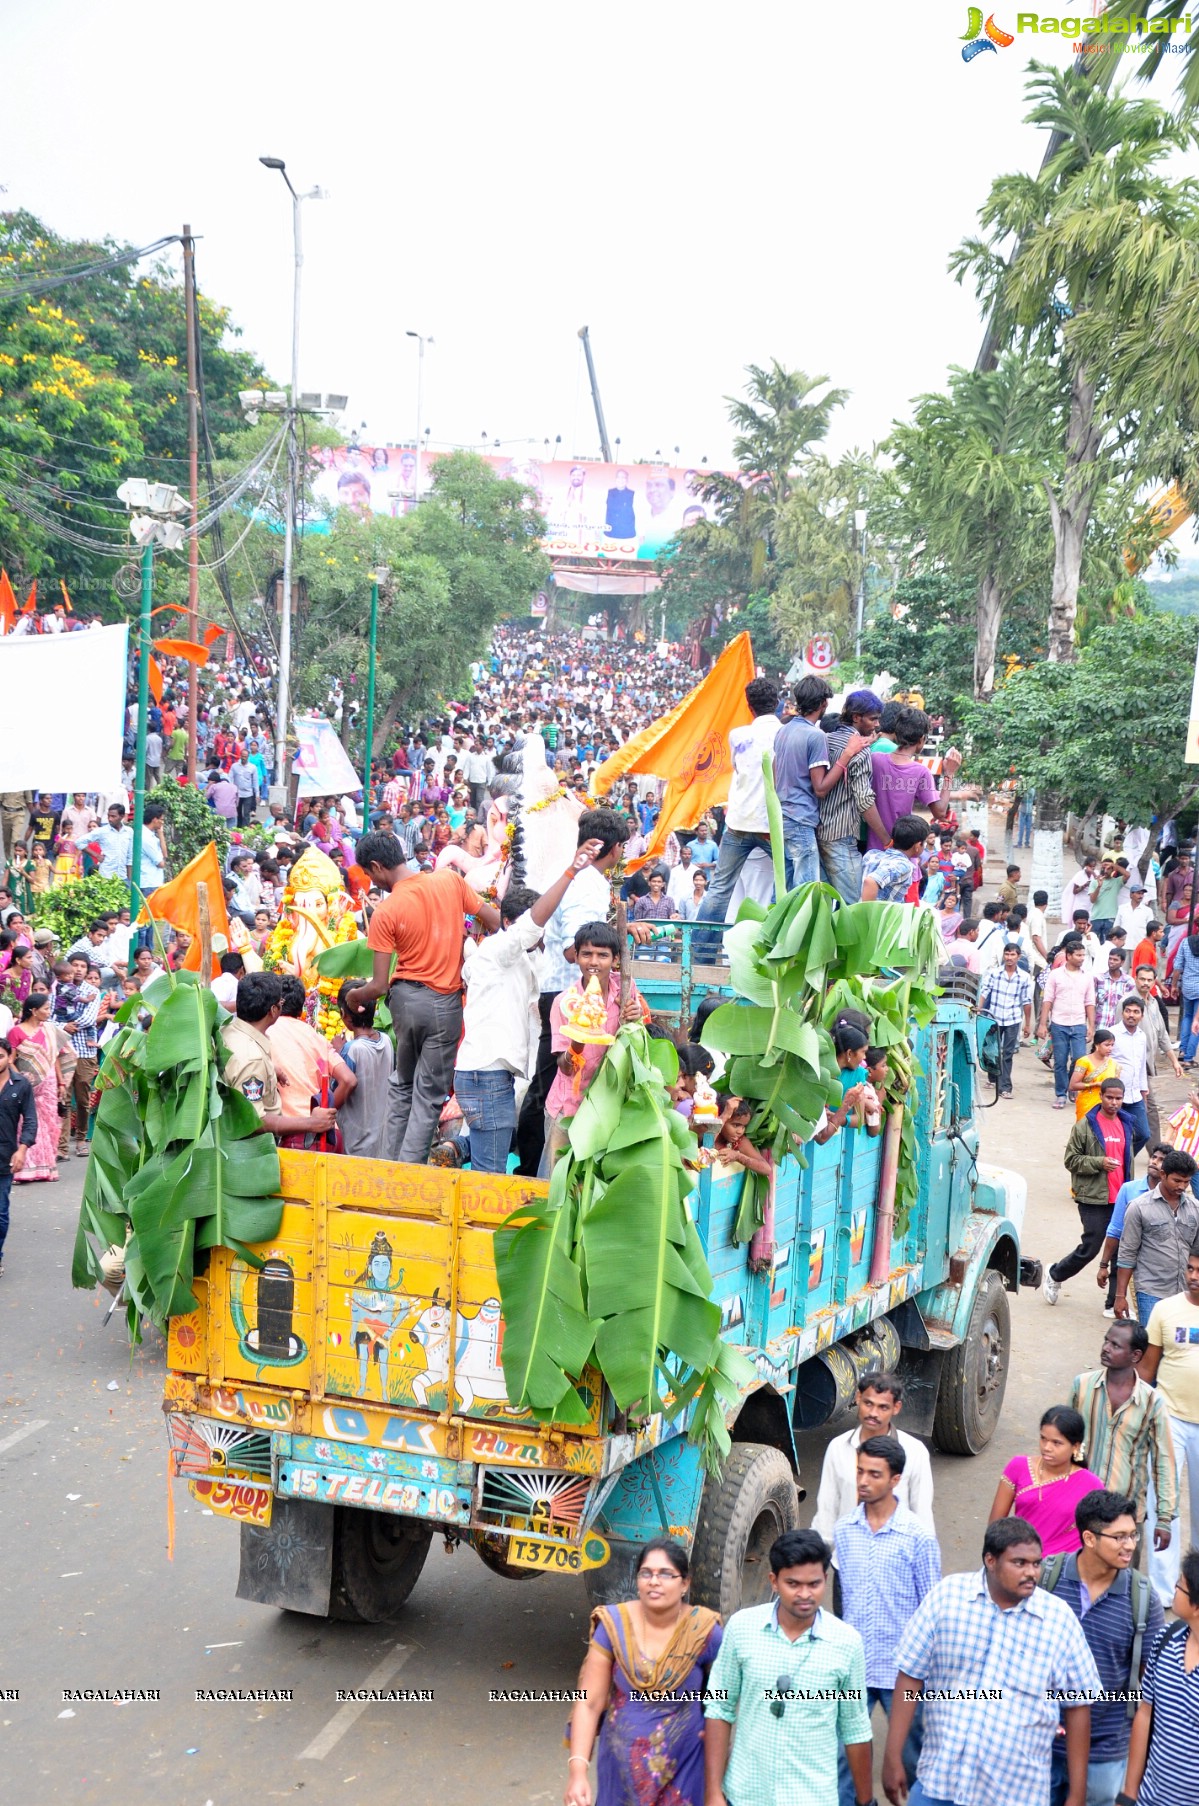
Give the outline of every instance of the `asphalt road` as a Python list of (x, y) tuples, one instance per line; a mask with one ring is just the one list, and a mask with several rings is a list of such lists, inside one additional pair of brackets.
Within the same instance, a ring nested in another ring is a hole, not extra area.
[[(206, 1514), (177, 1483), (174, 1562), (167, 1560), (166, 1444), (160, 1409), (163, 1348), (156, 1336), (131, 1358), (118, 1319), (105, 1328), (97, 1298), (70, 1290), (70, 1263), (83, 1162), (69, 1161), (57, 1186), (17, 1187), (0, 1300), (0, 1769), (4, 1799), (27, 1806), (75, 1802), (201, 1806), (290, 1798), (319, 1802), (415, 1792), (417, 1799), (553, 1802), (562, 1798), (566, 1705), (491, 1703), (488, 1690), (572, 1687), (584, 1646), (588, 1610), (581, 1580), (557, 1576), (514, 1583), (490, 1574), (470, 1551), (433, 1549), (408, 1607), (392, 1626), (358, 1627), (284, 1614), (235, 1600), (239, 1537), (233, 1525)], [(987, 1452), (972, 1460), (934, 1454), (936, 1512), (946, 1571), (974, 1565), (997, 1477), (1012, 1454), (1033, 1449), (1040, 1412), (1066, 1398), (1073, 1373), (1095, 1363), (1104, 1325), (1092, 1270), (1069, 1283), (1055, 1309), (1029, 1291), (1012, 1300), (1013, 1353), (1002, 1426)], [(1024, 1249), (1050, 1261), (1075, 1243), (1077, 1223), (1059, 1158), (1073, 1114), (1053, 1112), (1046, 1071), (1023, 1051), (1016, 1063), (1016, 1098), (983, 1114), (985, 1155), (1020, 1169), (1030, 1185)], [(342, 1707), (335, 1691), (369, 1685), (431, 1692), (431, 1699)], [(122, 1703), (63, 1699), (64, 1688), (158, 1688), (160, 1699)], [(291, 1689), (291, 1700), (199, 1703), (198, 1688)], [(822, 1449), (832, 1428), (804, 1437), (801, 1453), (811, 1512)], [(1183, 1091), (1171, 1078), (1161, 1091), (1172, 1107)]]

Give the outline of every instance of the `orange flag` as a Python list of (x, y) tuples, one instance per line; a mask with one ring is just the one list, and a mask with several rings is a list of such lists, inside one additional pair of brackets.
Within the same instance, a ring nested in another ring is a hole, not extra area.
[(152, 642), (156, 650), (169, 657), (180, 658), (199, 667), (206, 665), (209, 658), (209, 649), (205, 646), (189, 640), (168, 638), (161, 638)]
[(709, 807), (726, 802), (733, 774), (733, 763), (728, 741), (729, 729), (749, 722), (752, 716), (743, 691), (756, 674), (749, 634), (744, 631), (733, 640), (701, 683), (668, 714), (639, 732), (597, 769), (591, 787), (597, 795), (605, 794), (626, 771), (669, 779), (649, 848), (642, 858), (627, 862), (632, 871), (659, 858), (670, 833), (677, 827), (692, 827)]
[(65, 580), (60, 579), (60, 588), (62, 593), (66, 611), (73, 613), (73, 609)]
[(37, 592), (37, 580), (33, 579), (28, 597), (20, 610), (23, 615), (36, 614), (37, 610), (36, 596)]
[(0, 570), (0, 634), (8, 633), (14, 625), (17, 611), (16, 599), (6, 570)]
[[(197, 883), (206, 883), (212, 932), (229, 940), (230, 928), (224, 895), (223, 878), (215, 844), (210, 844), (183, 868), (174, 879), (154, 890), (146, 900), (138, 918), (141, 923), (155, 918), (191, 935), (191, 945), (183, 961), (184, 970), (199, 971), (201, 956)], [(219, 974), (219, 960), (214, 954), (211, 978)]]

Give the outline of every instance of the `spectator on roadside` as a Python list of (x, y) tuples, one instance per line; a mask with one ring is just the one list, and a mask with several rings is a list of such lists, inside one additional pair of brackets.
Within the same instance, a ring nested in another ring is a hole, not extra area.
[(1001, 967), (990, 972), (985, 978), (979, 995), (979, 1009), (992, 1017), (998, 1027), (1000, 1036), (999, 1069), (999, 1097), (1012, 1099), (1012, 1066), (1022, 1029), (1026, 1037), (1031, 1033), (1033, 982), (1028, 973), (1019, 968), (1019, 944), (1008, 940), (1003, 949)]
[(1140, 996), (1134, 992), (1124, 998), (1121, 1007), (1121, 1019), (1113, 1031), (1113, 1057), (1124, 1083), (1124, 1109), (1133, 1119), (1136, 1126), (1136, 1136), (1133, 1149), (1134, 1157), (1150, 1140), (1150, 1128), (1145, 1098), (1148, 1087), (1148, 1045), (1141, 1028), (1143, 1011)]
[[(1091, 1704), (1086, 1800), (1114, 1803), (1124, 1775), (1142, 1671), (1163, 1622), (1163, 1611), (1146, 1578), (1132, 1567), (1138, 1541), (1134, 1500), (1101, 1488), (1085, 1495), (1076, 1505), (1075, 1522), (1081, 1545), (1077, 1553), (1051, 1558), (1044, 1566), (1039, 1585), (1068, 1606), (1078, 1619), (1108, 1697)], [(1063, 1738), (1053, 1744), (1050, 1806), (1066, 1806), (1071, 1794)]]
[[(1195, 1240), (1186, 1254), (1183, 1285), (1177, 1292), (1159, 1298), (1150, 1313), (1147, 1328), (1149, 1346), (1142, 1359), (1141, 1370), (1145, 1381), (1156, 1385), (1168, 1412), (1179, 1494), (1185, 1465), (1189, 1503), (1189, 1545), (1199, 1549), (1199, 1240)], [(1182, 1544), (1178, 1517), (1170, 1523), (1170, 1540), (1162, 1550), (1155, 1535), (1149, 1558), (1149, 1573), (1159, 1599), (1167, 1609), (1176, 1609), (1175, 1592), (1179, 1578)], [(1168, 1155), (1163, 1162), (1163, 1186), (1170, 1162)], [(1153, 1528), (1166, 1521), (1157, 1517), (1155, 1500)]]
[(823, 1609), (830, 1557), (829, 1545), (813, 1530), (788, 1530), (769, 1549), (772, 1602), (736, 1611), (726, 1623), (721, 1649), (710, 1675), (704, 1739), (707, 1806), (793, 1801), (799, 1806), (838, 1798), (838, 1751), (843, 1745), (857, 1803), (873, 1800), (870, 1717), (865, 1702), (865, 1656), (860, 1634)]
[(1158, 1550), (1168, 1546), (1171, 1523), (1177, 1514), (1177, 1483), (1168, 1415), (1164, 1399), (1136, 1370), (1149, 1345), (1147, 1332), (1136, 1320), (1122, 1319), (1109, 1324), (1099, 1353), (1100, 1367), (1075, 1376), (1069, 1404), (1083, 1416), (1088, 1463), (1110, 1492), (1131, 1497), (1138, 1526), (1146, 1521), (1151, 1483), (1157, 1502), (1157, 1526), (1152, 1539)]
[[(907, 1791), (902, 1755), (921, 1691), (926, 1691), (922, 1748), (911, 1806), (939, 1806), (952, 1801), (986, 1802), (986, 1806), (1042, 1806), (1060, 1716), (1050, 1692), (1099, 1689), (1099, 1674), (1079, 1624), (1069, 1607), (1037, 1587), (1043, 1552), (1037, 1532), (1021, 1518), (1007, 1517), (989, 1524), (984, 1538), (982, 1570), (950, 1575), (935, 1585), (910, 1622), (897, 1650), (898, 1671), (883, 1768), (883, 1784), (889, 1800), (897, 1803)], [(1071, 1806), (1081, 1806), (1085, 1798), (1090, 1707), (1073, 1703), (1061, 1708)], [(987, 1688), (985, 1708), (971, 1693)]]
[[(941, 1556), (936, 1537), (896, 1495), (907, 1460), (902, 1444), (890, 1436), (873, 1436), (859, 1444), (856, 1459), (857, 1508), (836, 1522), (834, 1541), (841, 1591), (840, 1618), (860, 1633), (864, 1646), (867, 1713), (880, 1704), (885, 1715), (890, 1713), (897, 1669), (896, 1648), (912, 1616), (941, 1576)], [(916, 1716), (903, 1754), (908, 1787), (914, 1783), (920, 1750), (920, 1715)], [(839, 1806), (856, 1806), (848, 1761), (841, 1755), (839, 1763)]]
[(1053, 1049), (1055, 1098), (1054, 1109), (1066, 1107), (1068, 1082), (1074, 1060), (1083, 1053), (1095, 1027), (1095, 981), (1083, 971), (1084, 951), (1081, 941), (1071, 935), (1064, 944), (1064, 964), (1050, 971), (1044, 988), (1038, 1034), (1043, 1038), (1049, 1034)]
[(1161, 1156), (1161, 1175), (1157, 1183), (1127, 1205), (1117, 1257), (1116, 1316), (1122, 1318), (1129, 1316), (1128, 1287), (1130, 1278), (1135, 1278), (1137, 1318), (1147, 1328), (1152, 1307), (1163, 1297), (1177, 1297), (1185, 1288), (1188, 1249), (1199, 1235), (1199, 1202), (1190, 1186), (1197, 1169), (1195, 1159), (1180, 1149), (1171, 1149)]
[(1120, 1077), (1102, 1080), (1099, 1104), (1076, 1121), (1066, 1145), (1064, 1160), (1071, 1177), (1072, 1192), (1082, 1225), (1082, 1238), (1071, 1253), (1046, 1269), (1042, 1289), (1047, 1304), (1057, 1304), (1062, 1282), (1081, 1271), (1101, 1251), (1119, 1189), (1131, 1180), (1136, 1130), (1135, 1118), (1124, 1109), (1125, 1084)]

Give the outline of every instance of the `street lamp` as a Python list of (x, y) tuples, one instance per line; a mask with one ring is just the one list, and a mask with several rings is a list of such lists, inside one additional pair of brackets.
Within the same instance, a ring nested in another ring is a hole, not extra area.
[(154, 545), (161, 544), (166, 550), (181, 547), (186, 536), (183, 524), (175, 516), (188, 512), (189, 504), (173, 485), (132, 478), (121, 484), (116, 495), (129, 511), (131, 537), (141, 548), (141, 581), (138, 638), (138, 693), (133, 834), (130, 889), (131, 915), (135, 920), (140, 907), (137, 901), (142, 879), (141, 860), (145, 803), (146, 747), (149, 699), (149, 675)]
[(385, 565), (372, 570), (369, 631), (368, 681), (366, 707), (364, 762), (364, 806), (365, 828), (370, 829), (370, 807), (376, 680), (376, 661), (379, 589), (387, 580), (389, 572)]
[(867, 547), (866, 527), (867, 523), (867, 512), (863, 507), (854, 510), (854, 524), (859, 537), (860, 568), (857, 594), (855, 648), (855, 658), (860, 659), (861, 655), (864, 618), (866, 557)]
[(294, 531), (298, 482), (298, 439), (296, 427), (299, 387), (298, 366), (302, 263), (302, 237), (301, 204), (303, 200), (325, 198), (318, 187), (300, 195), (294, 188), (282, 159), (263, 156), (259, 160), (264, 166), (280, 173), (292, 198), (294, 267), (290, 400), (288, 412), (288, 488), (285, 529), (283, 584), (284, 595), (280, 629), (276, 745), (276, 783), (281, 786), (286, 783), (288, 726), (290, 712), (291, 602)]
[(423, 335), (409, 329), (405, 335), (418, 341), (418, 360), (416, 432), (415, 502), (419, 503), (421, 491), (422, 466), (423, 367), (426, 344), (433, 344), (435, 341), (431, 335)]

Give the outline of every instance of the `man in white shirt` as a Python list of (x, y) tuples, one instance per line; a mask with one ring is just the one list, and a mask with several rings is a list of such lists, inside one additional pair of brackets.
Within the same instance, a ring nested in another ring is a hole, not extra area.
[(1075, 909), (1085, 905), (1089, 911), (1090, 894), (1095, 872), (1095, 860), (1087, 859), (1082, 866), (1065, 885), (1060, 904), (1059, 919), (1068, 930), (1072, 924)]
[[(780, 687), (770, 679), (756, 678), (746, 686), (745, 697), (753, 716), (751, 723), (730, 729), (728, 737), (734, 768), (717, 863), (698, 919), (723, 922), (743, 866), (756, 847), (771, 853), (762, 758), (772, 751), (781, 724), (777, 714), (780, 697)], [(708, 963), (716, 956), (721, 938), (715, 935), (696, 936), (693, 940), (693, 956), (697, 963)]]
[(916, 1438), (894, 1427), (903, 1405), (903, 1382), (897, 1374), (869, 1370), (857, 1383), (858, 1426), (832, 1440), (825, 1452), (812, 1527), (831, 1544), (835, 1523), (857, 1507), (856, 1455), (860, 1443), (876, 1435), (896, 1437), (906, 1453), (906, 1463), (896, 1491), (899, 1498), (934, 1535), (932, 1466), (926, 1446)]
[(125, 810), (120, 804), (114, 804), (108, 808), (106, 824), (94, 832), (93, 839), (101, 848), (101, 860), (97, 870), (104, 877), (117, 877), (127, 881), (131, 874), (133, 836), (131, 828), (125, 825)]
[(695, 870), (690, 845), (681, 847), (677, 861), (671, 870), (667, 886), (667, 897), (677, 908), (685, 901), (691, 898), (694, 890), (694, 874)]
[(463, 975), (466, 988), (463, 1034), (456, 1058), (454, 1092), (470, 1132), (472, 1170), (479, 1172), (505, 1174), (516, 1122), (515, 1079), (532, 1077), (540, 1031), (537, 977), (530, 954), (543, 938), (545, 926), (573, 884), (604, 852), (602, 839), (591, 839), (582, 844), (570, 866), (540, 896), (525, 887), (511, 887), (500, 903), (500, 931), (483, 939), (465, 961)]
[(1123, 1106), (1136, 1125), (1133, 1141), (1133, 1159), (1150, 1140), (1150, 1129), (1145, 1099), (1148, 1088), (1148, 1042), (1142, 1030), (1143, 1005), (1139, 995), (1126, 997), (1122, 1007), (1122, 1019), (1113, 1030), (1114, 1039), (1112, 1053), (1125, 1088)]
[(1146, 892), (1143, 884), (1135, 877), (1129, 887), (1129, 902), (1120, 904), (1117, 913), (1115, 926), (1126, 929), (1129, 948), (1134, 948), (1144, 938), (1148, 922), (1154, 918), (1154, 912), (1146, 901)]

